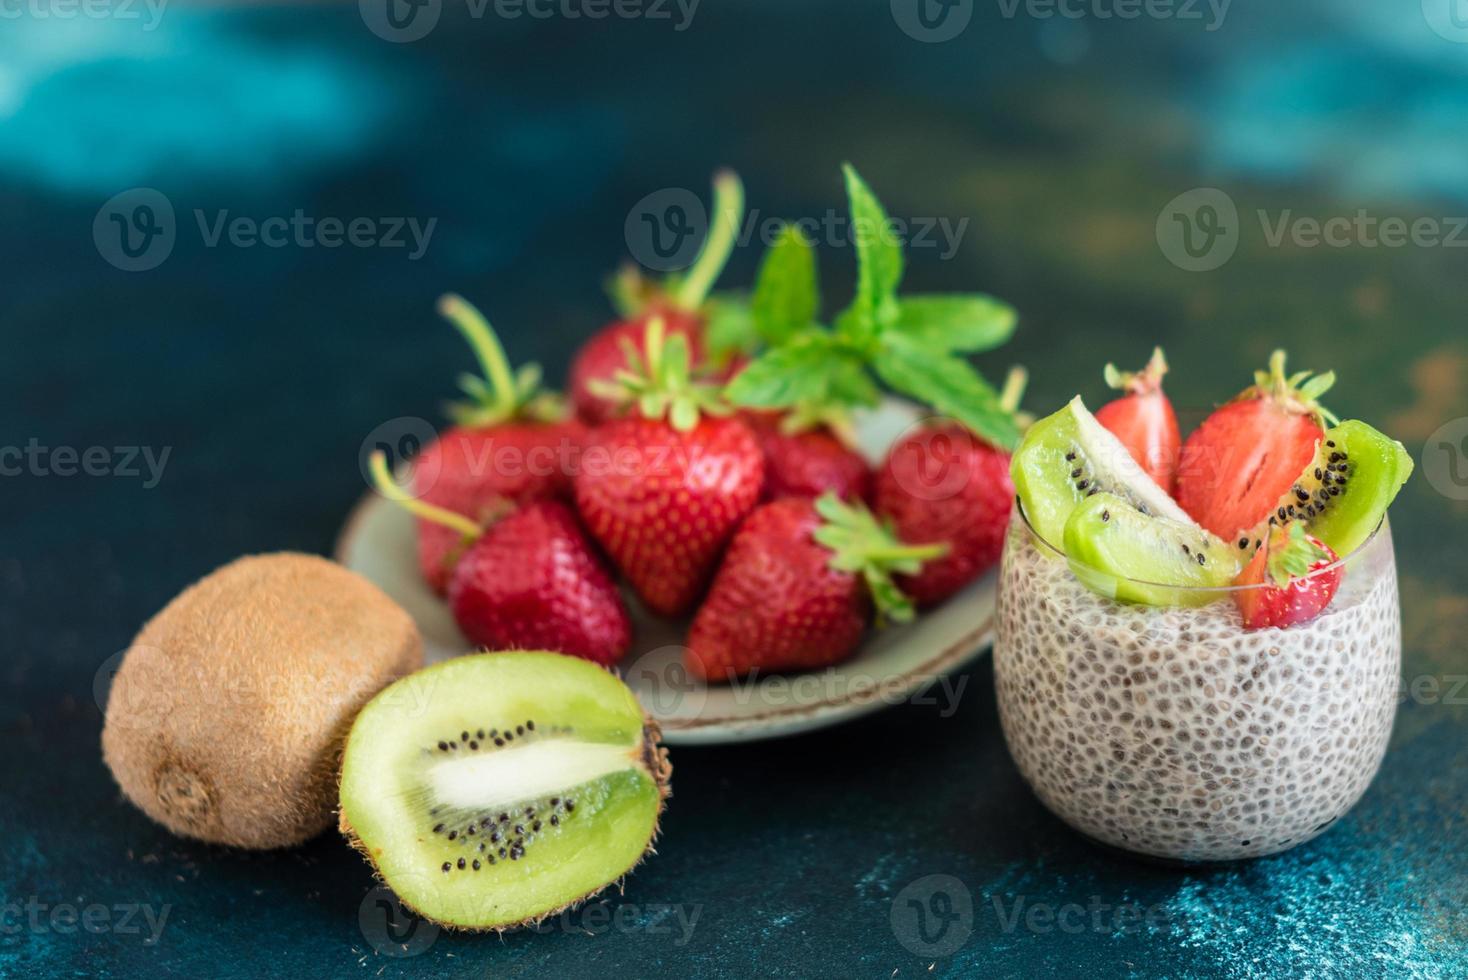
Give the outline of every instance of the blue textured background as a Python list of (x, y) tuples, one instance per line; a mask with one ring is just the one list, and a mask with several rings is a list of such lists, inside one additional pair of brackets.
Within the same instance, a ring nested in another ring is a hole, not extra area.
[[(837, 163), (853, 159), (897, 215), (972, 218), (956, 257), (915, 252), (909, 281), (918, 289), (986, 288), (1015, 302), (1024, 318), (1015, 344), (982, 364), (995, 375), (1013, 358), (1033, 367), (1032, 407), (1046, 409), (1077, 390), (1098, 399), (1103, 361), (1140, 361), (1155, 341), (1169, 349), (1174, 398), (1196, 407), (1229, 396), (1277, 343), (1344, 378), (1331, 406), (1385, 426), (1415, 453), (1443, 421), (1468, 415), (1464, 253), (1451, 248), (1268, 248), (1256, 228), (1224, 269), (1189, 275), (1166, 262), (1153, 237), (1159, 209), (1198, 185), (1226, 188), (1243, 212), (1452, 216), (1468, 209), (1468, 47), (1434, 35), (1415, 3), (1235, 3), (1216, 32), (1183, 20), (1038, 19), (981, 3), (962, 38), (921, 45), (897, 29), (887, 2), (706, 0), (685, 32), (664, 21), (473, 20), (452, 2), (428, 39), (390, 46), (367, 31), (354, 4), (202, 10), (170, 5), (159, 20), (7, 18), (0, 36), (0, 444), (170, 448), (163, 477), (0, 477), (0, 897), (0, 976), (603, 976), (1468, 975), (1468, 904), (1465, 505), (1415, 477), (1393, 515), (1404, 586), (1405, 683), (1435, 681), (1438, 694), (1404, 699), (1387, 764), (1361, 804), (1322, 839), (1275, 859), (1204, 872), (1163, 869), (1100, 852), (1054, 821), (1024, 789), (1001, 744), (986, 659), (969, 671), (956, 712), (909, 704), (844, 728), (780, 743), (675, 751), (675, 793), (657, 855), (629, 880), (624, 894), (537, 934), (471, 937), (402, 932), (417, 955), (385, 956), (387, 929), (366, 866), (333, 835), (284, 854), (238, 854), (173, 839), (122, 800), (100, 760), (97, 671), (178, 588), (239, 553), (291, 548), (325, 552), (358, 493), (357, 446), (377, 423), (402, 414), (434, 418), (467, 354), (430, 311), (439, 292), (455, 288), (486, 307), (519, 360), (539, 359), (558, 377), (575, 342), (608, 315), (597, 283), (624, 255), (623, 221), (631, 204), (658, 187), (702, 188), (716, 164), (738, 167), (764, 215), (804, 216), (842, 207)], [(299, 209), (311, 215), (438, 217), (428, 253), (413, 262), (400, 250), (203, 247), (193, 209), (262, 218)], [(104, 263), (91, 240), (92, 220), (105, 199), (136, 185), (159, 188), (179, 212), (179, 243), (159, 268), (129, 275)], [(822, 250), (829, 297), (850, 288), (850, 250)], [(1024, 915), (1070, 903), (1087, 911), (1065, 930)], [(928, 913), (957, 910), (921, 934), (906, 901), (918, 895)], [(1140, 929), (1099, 905), (1148, 911)], [(738, 253), (732, 279), (747, 279), (758, 253)], [(94, 905), (90, 931), (66, 917)], [(154, 941), (142, 912), (165, 917)]]

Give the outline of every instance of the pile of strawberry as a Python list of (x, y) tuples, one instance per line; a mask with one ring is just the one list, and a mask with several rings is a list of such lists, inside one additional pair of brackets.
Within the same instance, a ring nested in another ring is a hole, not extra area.
[(1269, 541), (1237, 540), (1241, 549), (1254, 548), (1254, 555), (1234, 583), (1245, 588), (1234, 597), (1248, 629), (1284, 627), (1312, 620), (1330, 603), (1341, 581), (1338, 557), (1326, 544), (1308, 534), (1302, 520), (1278, 521), (1270, 515), (1313, 457), (1333, 417), (1318, 401), (1336, 380), (1332, 372), (1314, 376), (1308, 371), (1286, 376), (1284, 351), (1274, 351), (1267, 371), (1256, 372), (1255, 383), (1208, 416), (1183, 443), (1173, 407), (1161, 386), (1168, 367), (1160, 347), (1142, 372), (1122, 373), (1109, 363), (1104, 371), (1108, 384), (1124, 393), (1097, 412), (1096, 419), (1121, 440), (1135, 461), (1203, 527), (1226, 540), (1235, 540), (1242, 529), (1269, 526)]
[[(452, 410), (455, 424), (415, 460), (411, 488), (396, 487), (381, 456), (374, 460), (377, 485), (419, 518), (419, 562), (426, 581), (445, 596), (466, 638), (488, 649), (551, 648), (611, 666), (632, 644), (632, 624), (617, 585), (620, 576), (649, 612), (664, 617), (688, 617), (687, 666), (696, 676), (720, 682), (753, 672), (813, 669), (851, 657), (871, 623), (907, 621), (918, 608), (940, 603), (996, 563), (1013, 498), (1008, 455), (1018, 439), (1022, 371), (996, 392), (964, 356), (1001, 345), (1014, 331), (1015, 313), (1003, 303), (982, 295), (898, 296), (904, 260), (884, 209), (852, 169), (845, 171), (854, 225), (875, 232), (857, 237), (858, 295), (828, 326), (822, 323), (813, 247), (794, 226), (786, 228), (765, 256), (750, 296), (710, 295), (742, 222), (742, 191), (732, 173), (715, 178), (715, 220), (700, 255), (686, 275), (657, 285), (625, 272), (613, 290), (623, 317), (595, 334), (575, 356), (570, 376), (573, 416), (540, 388), (535, 365), (513, 372), (489, 323), (462, 299), (447, 296), (439, 307), (473, 345), (485, 375), (460, 382), (471, 401)], [(875, 472), (853, 445), (852, 411), (879, 402), (879, 382), (926, 405), (936, 416), (899, 439)]]

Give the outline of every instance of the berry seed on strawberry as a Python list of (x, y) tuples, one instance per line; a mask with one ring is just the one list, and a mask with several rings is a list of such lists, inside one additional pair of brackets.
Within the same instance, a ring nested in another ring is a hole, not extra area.
[[(540, 368), (529, 363), (512, 374), (501, 343), (481, 313), (461, 297), (449, 293), (439, 301), (438, 310), (469, 340), (485, 377), (462, 376), (459, 383), (471, 400), (448, 407), (454, 424), (414, 459), (413, 490), (422, 501), (481, 523), (505, 500), (516, 502), (570, 496), (570, 460), (578, 450), (584, 433), (579, 423), (564, 420), (564, 408), (555, 396), (539, 390)], [(418, 553), (420, 569), (431, 588), (442, 594), (462, 548), (462, 536), (433, 521), (418, 521)]]
[(382, 452), (372, 455), (372, 472), (378, 491), (425, 521), (437, 524), (459, 542), (459, 555), (447, 586), (449, 605), (458, 627), (471, 642), (488, 650), (551, 649), (606, 665), (616, 664), (626, 653), (633, 637), (630, 620), (610, 573), (581, 528), (571, 508), (556, 500), (539, 500), (518, 505), (503, 499), (483, 526), (463, 516), (416, 499), (393, 484)]
[(694, 675), (713, 682), (725, 682), (759, 671), (775, 672), (816, 669), (842, 662), (855, 652), (875, 609), (883, 620), (908, 621), (914, 609), (892, 580), (892, 572), (916, 573), (922, 561), (942, 555), (944, 545), (904, 546), (861, 505), (844, 504), (832, 493), (818, 499), (788, 498), (760, 506), (741, 526), (690, 629), (685, 663)]
[(625, 399), (639, 414), (611, 421), (592, 430), (574, 486), (576, 502), (585, 524), (627, 578), (648, 608), (658, 615), (675, 616), (689, 611), (702, 593), (727, 542), (758, 501), (764, 479), (764, 460), (757, 439), (741, 420), (721, 416), (729, 411), (717, 390), (691, 380), (687, 341), (680, 335), (665, 337), (661, 319), (653, 318), (644, 341), (645, 356), (627, 345), (628, 369), (619, 372), (617, 381), (593, 385), (599, 396)]
[(692, 364), (703, 365), (707, 348), (704, 342), (705, 304), (732, 251), (743, 216), (743, 188), (734, 172), (722, 171), (715, 176), (713, 219), (706, 242), (686, 274), (661, 285), (650, 283), (634, 271), (622, 273), (614, 282), (614, 290), (623, 318), (604, 327), (583, 344), (572, 360), (568, 384), (577, 417), (590, 426), (610, 420), (624, 407), (615, 399), (596, 393), (597, 382), (612, 382), (617, 372), (628, 367), (625, 351), (629, 343), (641, 355), (646, 353), (642, 346), (648, 324), (655, 318), (662, 318), (665, 336), (684, 336)]

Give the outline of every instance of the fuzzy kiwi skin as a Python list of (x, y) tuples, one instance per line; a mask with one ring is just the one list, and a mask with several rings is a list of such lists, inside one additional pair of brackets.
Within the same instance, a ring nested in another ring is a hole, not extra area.
[(336, 803), (336, 776), (344, 738), (357, 711), (383, 687), (423, 665), (422, 640), (412, 619), (376, 586), (336, 564), (314, 555), (279, 553), (241, 558), (216, 570), (178, 595), (143, 627), (128, 650), (111, 688), (102, 738), (103, 757), (126, 796), (145, 813), (179, 835), (253, 850), (286, 847), (305, 841), (331, 826)]

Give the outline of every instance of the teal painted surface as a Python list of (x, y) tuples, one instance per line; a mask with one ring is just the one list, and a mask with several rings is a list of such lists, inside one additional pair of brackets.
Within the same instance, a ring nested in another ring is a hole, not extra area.
[[(1239, 5), (1216, 32), (1185, 22), (1059, 22), (981, 11), (959, 39), (922, 45), (897, 30), (887, 4), (707, 2), (686, 32), (655, 22), (473, 21), (454, 8), (423, 42), (390, 46), (366, 31), (354, 5), (202, 13), (169, 7), (152, 32), (115, 22), (9, 22), (0, 40), (0, 317), (4, 444), (170, 448), (161, 479), (24, 475), (0, 479), (6, 515), (0, 540), (0, 976), (1027, 976), (1467, 975), (1468, 591), (1462, 554), (1468, 506), (1417, 476), (1392, 515), (1404, 588), (1406, 696), (1383, 772), (1359, 806), (1324, 837), (1284, 856), (1237, 867), (1179, 872), (1096, 850), (1046, 814), (1018, 779), (999, 736), (987, 660), (967, 672), (957, 702), (904, 705), (846, 727), (778, 743), (674, 751), (675, 791), (657, 854), (615, 896), (533, 934), (449, 937), (385, 916), (365, 865), (331, 834), (293, 852), (250, 856), (175, 840), (121, 800), (100, 760), (95, 673), (178, 588), (238, 553), (286, 548), (325, 551), (360, 485), (357, 446), (379, 422), (402, 414), (435, 418), (466, 353), (430, 312), (434, 297), (452, 287), (486, 307), (517, 357), (563, 370), (574, 342), (608, 315), (597, 284), (623, 255), (627, 208), (659, 187), (701, 187), (716, 164), (737, 166), (764, 216), (818, 216), (841, 205), (837, 163), (853, 159), (898, 216), (970, 219), (956, 251), (914, 249), (909, 282), (924, 290), (985, 288), (1015, 302), (1024, 320), (1015, 344), (982, 364), (994, 376), (1013, 358), (1032, 367), (1031, 407), (1102, 396), (1099, 365), (1167, 346), (1177, 401), (1195, 408), (1226, 397), (1282, 342), (1302, 366), (1337, 369), (1343, 380), (1331, 407), (1386, 427), (1419, 457), (1439, 424), (1468, 415), (1461, 254), (1450, 247), (1273, 247), (1257, 215), (1449, 216), (1464, 210), (1468, 181), (1443, 159), (1461, 160), (1463, 50), (1387, 4), (1272, 12)], [(195, 217), (292, 215), (439, 218), (422, 259), (392, 249), (208, 248)], [(101, 202), (132, 185), (158, 187), (179, 215), (178, 243), (158, 269), (127, 275), (100, 261), (89, 231)], [(1186, 273), (1167, 261), (1154, 238), (1158, 214), (1174, 196), (1200, 185), (1224, 188), (1242, 215), (1238, 252), (1214, 272)], [(850, 288), (850, 250), (822, 249), (829, 296)], [(735, 258), (734, 279), (749, 277), (759, 250), (748, 246)], [(413, 956), (390, 957), (389, 929)]]

